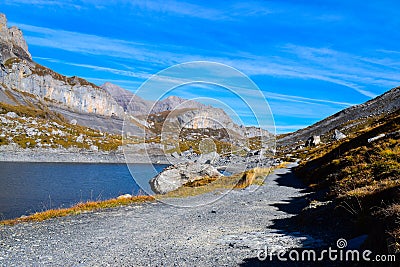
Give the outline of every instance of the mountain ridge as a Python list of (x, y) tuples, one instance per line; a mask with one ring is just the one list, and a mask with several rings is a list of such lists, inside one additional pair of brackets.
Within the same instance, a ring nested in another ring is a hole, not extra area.
[(325, 141), (330, 141), (332, 132), (333, 130), (337, 129), (346, 133), (352, 129), (364, 123), (370, 117), (389, 114), (400, 108), (400, 87), (395, 87), (381, 95), (361, 104), (349, 107), (334, 114), (305, 128), (298, 130), (292, 133), (286, 134), (277, 140), (278, 144), (282, 146), (289, 146), (298, 143), (303, 143), (310, 137), (316, 135), (320, 135), (324, 137)]

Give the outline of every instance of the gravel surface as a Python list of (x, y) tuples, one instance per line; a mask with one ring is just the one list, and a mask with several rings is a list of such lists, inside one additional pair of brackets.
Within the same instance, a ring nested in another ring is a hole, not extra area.
[[(274, 221), (294, 216), (276, 208), (277, 206), (292, 203), (292, 200), (304, 196), (300, 187), (279, 185), (278, 180), (285, 179), (285, 185), (290, 180), (296, 179), (291, 173), (290, 169), (281, 169), (267, 177), (265, 185), (257, 188), (253, 186), (244, 190), (229, 192), (219, 199), (215, 193), (182, 199), (170, 199), (168, 204), (159, 202), (134, 205), (45, 221), (40, 223), (26, 223), (13, 226), (0, 226), (0, 266), (236, 266), (242, 264), (244, 259), (256, 257), (259, 249), (267, 245), (271, 249), (299, 247), (315, 247), (323, 245), (323, 241), (297, 232), (274, 230)], [(181, 206), (192, 206), (187, 209)]]

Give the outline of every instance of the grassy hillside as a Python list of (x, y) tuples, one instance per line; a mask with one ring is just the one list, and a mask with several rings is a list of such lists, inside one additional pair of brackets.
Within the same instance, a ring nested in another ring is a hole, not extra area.
[[(16, 144), (22, 148), (67, 148), (74, 147), (82, 149), (91, 149), (96, 148), (103, 151), (112, 151), (117, 149), (122, 143), (122, 136), (110, 134), (82, 126), (70, 124), (63, 116), (46, 108), (46, 105), (40, 106), (12, 105), (4, 103), (0, 103), (0, 122), (1, 126), (0, 135), (0, 145)], [(18, 118), (10, 118), (6, 115), (10, 112), (14, 112)]]
[(314, 199), (310, 199), (311, 202), (319, 202), (332, 201), (331, 205), (319, 208), (326, 214), (336, 214), (349, 223), (356, 229), (353, 235), (368, 234), (367, 244), (377, 249), (400, 252), (400, 109), (388, 115), (372, 118), (361, 127), (350, 133), (346, 139), (334, 142), (328, 142), (317, 147), (299, 150), (294, 152), (294, 156), (301, 158), (301, 162), (296, 171), (309, 187), (321, 194), (315, 194)]

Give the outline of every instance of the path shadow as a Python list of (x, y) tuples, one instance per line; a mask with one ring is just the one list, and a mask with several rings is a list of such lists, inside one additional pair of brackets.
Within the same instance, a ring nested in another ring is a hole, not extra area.
[[(294, 173), (294, 167), (292, 167), (290, 172), (275, 175), (279, 176), (275, 180), (279, 186), (283, 186), (300, 189), (300, 193), (307, 193), (297, 197), (289, 198), (286, 203), (276, 203), (270, 205), (286, 213), (294, 215), (288, 218), (274, 219), (272, 224), (269, 228), (277, 230), (276, 232), (295, 237), (304, 236), (308, 238), (301, 241), (303, 249), (293, 249), (300, 253), (305, 249), (321, 250), (329, 247), (336, 247), (336, 240), (342, 236), (342, 231), (333, 228), (331, 224), (327, 223), (326, 213), (319, 218), (312, 217), (308, 222), (307, 216), (304, 216), (304, 210), (309, 204), (311, 199), (320, 199), (326, 192), (311, 192)], [(316, 262), (308, 261), (304, 262), (294, 261), (281, 262), (276, 255), (265, 261), (260, 261), (257, 257), (253, 258), (246, 258), (240, 266), (246, 267), (249, 266), (364, 266), (354, 263), (323, 261)], [(321, 240), (322, 242), (313, 243), (308, 240)], [(327, 206), (326, 209), (331, 208)], [(335, 220), (329, 220), (332, 222)]]

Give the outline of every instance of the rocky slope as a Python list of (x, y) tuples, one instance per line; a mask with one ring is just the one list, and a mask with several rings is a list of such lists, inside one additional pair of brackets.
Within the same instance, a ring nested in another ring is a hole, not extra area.
[(400, 87), (396, 87), (385, 93), (373, 99), (362, 104), (353, 106), (343, 110), (327, 118), (308, 127), (287, 135), (282, 138), (278, 139), (278, 144), (284, 146), (290, 146), (297, 142), (304, 143), (310, 136), (319, 135), (323, 136), (323, 141), (331, 141), (335, 128), (346, 134), (363, 127), (368, 121), (371, 118), (379, 116), (384, 116), (397, 110), (400, 106)]
[[(179, 132), (182, 128), (197, 129), (205, 128), (218, 129), (224, 129), (232, 131), (237, 135), (251, 137), (263, 134), (267, 135), (267, 131), (255, 130), (255, 126), (246, 129), (235, 124), (230, 117), (226, 114), (224, 110), (203, 104), (196, 101), (184, 99), (176, 96), (170, 96), (164, 99), (154, 102), (146, 100), (114, 84), (107, 82), (100, 87), (104, 89), (111, 94), (114, 99), (123, 107), (126, 112), (137, 117), (137, 120), (154, 132), (158, 133), (162, 130), (153, 125), (166, 122), (163, 129), (172, 128)], [(157, 117), (155, 122), (155, 117)]]
[(28, 47), (24, 38), (21, 31), (16, 27), (7, 28), (7, 20), (5, 14), (0, 14), (0, 55), (1, 54), (0, 61), (4, 61), (10, 58), (16, 57), (28, 60), (31, 60), (31, 56), (28, 50)]
[(109, 82), (107, 82), (100, 86), (100, 87), (108, 92), (115, 100), (127, 113), (135, 115), (146, 114), (153, 104), (152, 101), (145, 100), (129, 91)]

